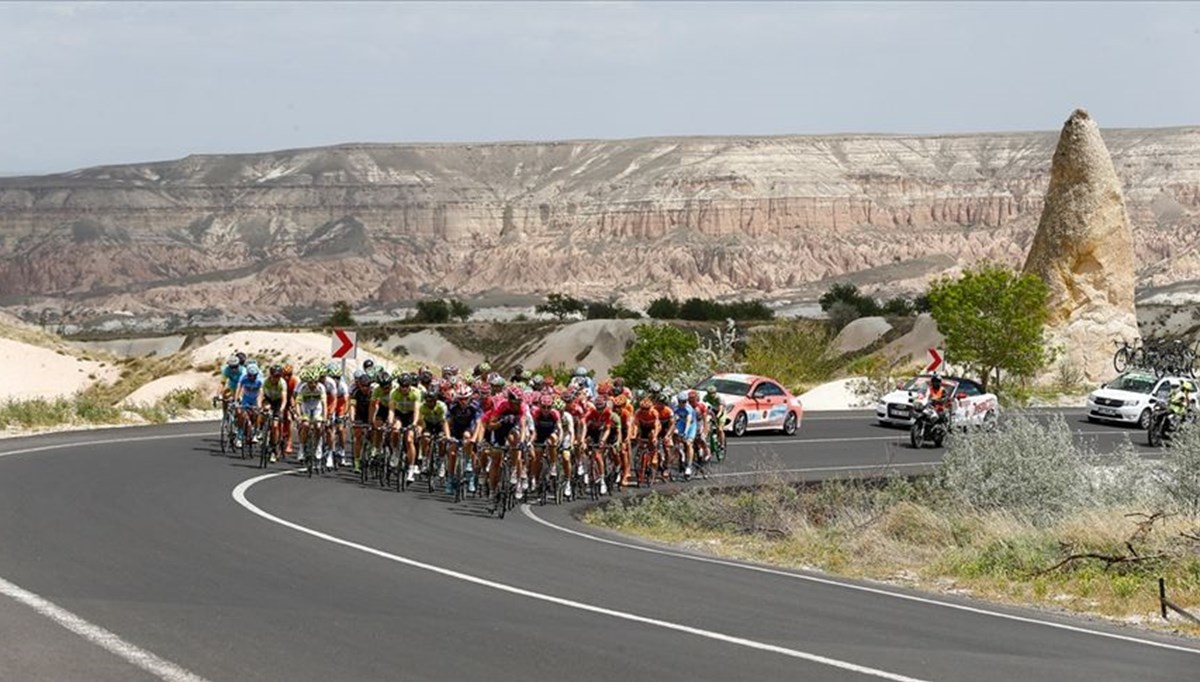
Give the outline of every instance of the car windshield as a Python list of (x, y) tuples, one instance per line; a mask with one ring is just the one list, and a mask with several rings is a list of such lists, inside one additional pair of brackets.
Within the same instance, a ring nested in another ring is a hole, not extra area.
[[(919, 393), (923, 393), (927, 391), (930, 377), (926, 376), (919, 376), (911, 379), (903, 385), (901, 390)], [(943, 386), (948, 391), (953, 392), (956, 386), (954, 381), (943, 380)]]
[(697, 391), (706, 391), (710, 386), (715, 387), (717, 393), (740, 396), (745, 396), (749, 393), (750, 387), (749, 383), (728, 379), (710, 377), (696, 386)]
[(1156, 378), (1147, 375), (1135, 374), (1127, 374), (1119, 376), (1105, 385), (1106, 388), (1144, 394), (1149, 394), (1153, 389), (1156, 383)]

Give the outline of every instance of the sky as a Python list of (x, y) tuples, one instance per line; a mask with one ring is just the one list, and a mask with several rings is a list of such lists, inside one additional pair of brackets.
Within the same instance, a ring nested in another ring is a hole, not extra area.
[(193, 153), (253, 152), (353, 142), (454, 142), (699, 135), (761, 135), (847, 133), (944, 133), (1058, 129), (1075, 107), (1086, 107), (1103, 128), (1199, 125), (1200, 3), (970, 2), (956, 3), (662, 2), (212, 3), (0, 3), (0, 174), (59, 172), (87, 166), (180, 158)]

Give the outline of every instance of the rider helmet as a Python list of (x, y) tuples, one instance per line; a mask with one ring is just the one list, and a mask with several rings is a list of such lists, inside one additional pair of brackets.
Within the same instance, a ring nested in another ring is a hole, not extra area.
[(239, 364), (246, 364), (247, 360), (247, 357), (245, 353), (241, 351), (239, 351), (234, 354), (239, 359)]
[(402, 373), (399, 377), (399, 384), (401, 388), (410, 388), (413, 384), (413, 376), (408, 373)]
[(574, 377), (586, 378), (588, 375), (588, 371), (586, 367), (582, 366), (578, 366), (574, 371)]
[(283, 374), (286, 376), (292, 376), (294, 369), (291, 364), (285, 364), (283, 367)]
[(257, 376), (259, 373), (259, 369), (258, 364), (252, 361), (247, 365), (246, 369), (247, 375), (252, 376)]
[(652, 400), (648, 397), (643, 397), (639, 404), (640, 409), (644, 410), (648, 410), (652, 408), (653, 404)]
[(240, 365), (240, 359), (235, 355), (231, 355), (227, 360), (227, 366), (236, 367)]
[(463, 401), (470, 400), (473, 396), (472, 389), (464, 385), (462, 386), (456, 391), (454, 396), (456, 400)]
[(439, 396), (436, 392), (431, 391), (425, 393), (423, 397), (425, 402), (436, 402)]
[(270, 376), (277, 376), (283, 373), (283, 367), (278, 364), (274, 364), (269, 368)]
[(538, 401), (540, 406), (543, 408), (549, 408), (553, 406), (555, 398), (552, 393), (542, 393), (540, 396)]
[(513, 403), (520, 403), (524, 401), (524, 392), (520, 387), (514, 386), (508, 390), (507, 395), (508, 400)]
[(687, 400), (690, 402), (694, 402), (699, 400), (699, 393), (695, 390), (689, 390), (687, 393)]
[(353, 372), (353, 377), (356, 382), (361, 382), (369, 378), (365, 371), (361, 369), (358, 369)]
[(376, 378), (380, 386), (385, 388), (391, 385), (393, 381), (393, 377), (385, 370), (380, 370)]
[(688, 394), (686, 391), (682, 391), (676, 395), (676, 401), (679, 405), (683, 405), (687, 403), (688, 399)]

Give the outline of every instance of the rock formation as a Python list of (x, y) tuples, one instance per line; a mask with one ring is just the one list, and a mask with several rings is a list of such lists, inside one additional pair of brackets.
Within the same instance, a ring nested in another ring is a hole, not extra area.
[(1082, 371), (1092, 382), (1112, 376), (1113, 342), (1123, 339), (1132, 342), (1139, 337), (1134, 301), (1136, 279), (1133, 236), (1120, 181), (1097, 125), (1084, 110), (1076, 110), (1064, 125), (1053, 159), (1041, 218), (1025, 264), (1025, 271), (1040, 276), (1050, 288), (1048, 329), (1053, 343), (1063, 348), (1062, 361)]
[[(415, 298), (449, 294), (464, 298), (544, 295), (554, 290), (594, 299), (618, 294), (626, 305), (643, 305), (656, 296), (730, 296), (814, 299), (836, 278), (846, 278), (869, 290), (918, 289), (930, 278), (985, 258), (1020, 265), (1039, 215), (1055, 138), (1053, 132), (985, 135), (639, 139), (635, 140), (439, 145), (362, 144), (246, 155), (198, 155), (175, 161), (94, 168), (40, 177), (0, 178), (0, 305), (37, 322), (43, 310), (117, 324), (142, 324), (171, 315), (180, 323), (228, 324), (305, 313), (319, 320), (340, 297), (380, 312)], [(1139, 270), (1148, 284), (1163, 284), (1200, 275), (1200, 186), (1200, 127), (1105, 132), (1129, 201)]]

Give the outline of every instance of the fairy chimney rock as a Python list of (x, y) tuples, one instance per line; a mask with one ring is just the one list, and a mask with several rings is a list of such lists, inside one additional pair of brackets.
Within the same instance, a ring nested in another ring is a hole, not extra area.
[(1134, 303), (1135, 277), (1132, 233), (1120, 182), (1098, 127), (1085, 110), (1076, 110), (1064, 125), (1052, 161), (1050, 180), (1038, 228), (1023, 270), (1040, 276), (1050, 288), (1048, 329), (1052, 344), (1062, 347), (1061, 361), (1080, 369), (1091, 382), (1105, 379), (1113, 374), (1111, 362), (1114, 341), (1139, 339)]

